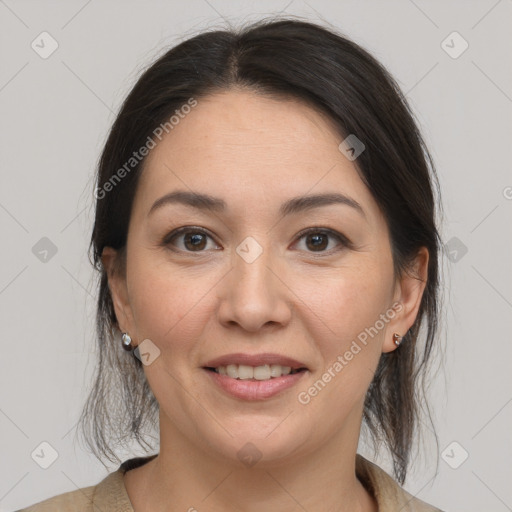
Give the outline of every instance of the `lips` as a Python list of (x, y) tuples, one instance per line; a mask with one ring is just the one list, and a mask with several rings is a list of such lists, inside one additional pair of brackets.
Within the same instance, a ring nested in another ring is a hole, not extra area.
[(245, 380), (241, 380), (217, 373), (213, 371), (204, 370), (204, 374), (212, 382), (224, 393), (231, 397), (245, 401), (264, 400), (274, 397), (297, 385), (300, 380), (304, 378), (307, 374), (306, 370), (266, 380), (257, 380), (253, 379)]
[(292, 371), (302, 369), (308, 369), (305, 364), (287, 356), (271, 353), (255, 354), (255, 355), (240, 353), (235, 353), (218, 357), (207, 362), (203, 367), (207, 369), (214, 369), (222, 366), (235, 365), (243, 365), (257, 367), (267, 365), (280, 365), (284, 367), (290, 367)]
[(208, 361), (203, 368), (208, 377), (226, 394), (237, 399), (248, 400), (265, 400), (277, 395), (294, 386), (308, 373), (308, 369), (304, 363), (283, 355), (269, 353), (253, 355), (238, 353), (225, 355)]

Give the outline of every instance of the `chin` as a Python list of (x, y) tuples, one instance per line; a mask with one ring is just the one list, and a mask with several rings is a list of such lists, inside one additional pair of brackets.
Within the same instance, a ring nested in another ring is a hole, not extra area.
[(286, 425), (290, 418), (286, 418), (287, 413), (280, 417), (266, 416), (259, 417), (252, 415), (246, 418), (238, 418), (236, 423), (224, 424), (232, 437), (223, 430), (221, 435), (213, 437), (214, 432), (210, 430), (204, 433), (203, 441), (205, 440), (218, 456), (223, 458), (231, 463), (235, 462), (242, 467), (270, 468), (288, 464), (305, 453), (312, 440), (309, 430), (301, 426), (296, 426), (292, 424)]

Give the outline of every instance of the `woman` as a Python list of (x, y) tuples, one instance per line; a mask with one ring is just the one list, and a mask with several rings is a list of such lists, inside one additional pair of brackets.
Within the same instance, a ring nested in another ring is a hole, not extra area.
[[(420, 411), (418, 397), (435, 341), (438, 315), (438, 248), (434, 188), (437, 184), (434, 167), (405, 99), (387, 71), (362, 48), (333, 31), (311, 23), (275, 18), (240, 30), (201, 33), (170, 50), (146, 70), (126, 99), (114, 124), (101, 157), (96, 188), (96, 216), (91, 243), (95, 265), (101, 276), (97, 316), (99, 359), (97, 378), (81, 418), (87, 442), (98, 456), (116, 460), (115, 447), (134, 439), (147, 447), (145, 430), (154, 423), (159, 432), (159, 453), (127, 460), (97, 485), (70, 492), (29, 507), (25, 511), (68, 510), (134, 511), (186, 510), (429, 511), (439, 510), (403, 490)], [(383, 439), (392, 457), (395, 479), (356, 452), (363, 423), (376, 443)]]

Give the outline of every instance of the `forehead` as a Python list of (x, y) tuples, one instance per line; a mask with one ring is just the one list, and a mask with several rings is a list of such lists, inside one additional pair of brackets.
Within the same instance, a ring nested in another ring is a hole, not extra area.
[[(252, 196), (271, 201), (274, 196), (280, 200), (309, 193), (334, 192), (351, 193), (360, 202), (366, 202), (369, 209), (376, 208), (371, 195), (359, 177), (355, 165), (337, 149), (343, 137), (329, 118), (303, 103), (292, 99), (274, 99), (246, 91), (235, 90), (218, 93), (198, 100), (197, 105), (174, 126), (148, 155), (139, 185), (138, 200), (147, 203), (176, 188), (208, 193), (220, 197), (229, 197), (228, 201), (247, 201)], [(229, 193), (236, 190), (237, 197)]]
[(177, 124), (152, 153), (150, 159), (162, 151), (171, 152), (176, 149), (201, 149), (201, 155), (209, 150), (215, 151), (216, 147), (221, 146), (229, 159), (238, 152), (240, 144), (254, 152), (259, 152), (260, 156), (276, 154), (279, 148), (282, 155), (288, 152), (300, 153), (308, 152), (305, 146), (313, 144), (317, 147), (321, 145), (327, 148), (333, 145), (337, 147), (340, 136), (334, 133), (334, 124), (324, 115), (317, 112), (303, 103), (293, 99), (274, 99), (251, 92), (240, 90), (231, 90), (214, 94), (198, 100), (198, 104)]

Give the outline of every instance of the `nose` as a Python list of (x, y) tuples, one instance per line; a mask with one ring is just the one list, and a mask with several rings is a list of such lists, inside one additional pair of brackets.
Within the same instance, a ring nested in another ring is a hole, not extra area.
[(257, 332), (263, 329), (277, 329), (288, 324), (292, 316), (291, 305), (291, 294), (277, 268), (271, 268), (271, 259), (268, 251), (264, 251), (257, 259), (250, 263), (236, 253), (233, 256), (233, 266), (223, 282), (220, 292), (220, 303), (218, 311), (219, 322), (226, 327), (238, 326), (242, 329), (249, 332)]

